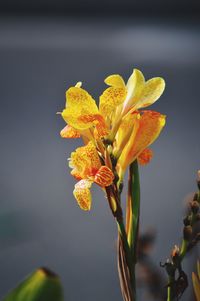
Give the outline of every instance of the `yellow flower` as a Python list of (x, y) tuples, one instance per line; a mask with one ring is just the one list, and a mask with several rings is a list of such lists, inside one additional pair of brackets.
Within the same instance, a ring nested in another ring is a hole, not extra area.
[(121, 75), (115, 74), (106, 77), (105, 82), (108, 86), (99, 98), (99, 108), (90, 94), (82, 88), (82, 83), (78, 82), (74, 87), (70, 87), (66, 92), (66, 105), (61, 114), (67, 125), (60, 133), (61, 137), (66, 138), (75, 138), (82, 137), (84, 142), (85, 146), (79, 148), (71, 154), (70, 163), (72, 170), (71, 174), (80, 181), (75, 186), (74, 195), (82, 209), (89, 210), (91, 205), (91, 199), (90, 188), (93, 182), (103, 187), (113, 185), (114, 173), (122, 179), (128, 165), (137, 159), (140, 164), (145, 165), (152, 159), (152, 151), (147, 148), (158, 136), (162, 129), (165, 123), (165, 116), (153, 111), (139, 111), (139, 109), (144, 108), (154, 103), (163, 93), (165, 86), (164, 80), (160, 77), (156, 77), (146, 81), (141, 71), (134, 69), (126, 84)]
[(72, 169), (71, 173), (75, 178), (80, 180), (75, 186), (74, 192), (73, 192), (76, 199), (80, 207), (84, 210), (90, 210), (91, 206), (91, 199), (92, 201), (90, 190), (91, 186), (93, 182), (97, 184), (103, 188), (112, 184), (114, 177), (113, 173), (107, 166), (103, 166), (100, 161), (96, 148), (92, 142), (90, 141), (87, 145), (77, 148), (76, 151), (71, 153), (71, 157), (69, 163), (69, 165)]

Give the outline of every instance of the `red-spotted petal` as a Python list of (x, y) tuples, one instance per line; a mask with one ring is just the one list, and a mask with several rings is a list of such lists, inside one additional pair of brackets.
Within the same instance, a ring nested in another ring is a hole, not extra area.
[(69, 125), (65, 126), (61, 131), (60, 134), (62, 138), (80, 138), (81, 136), (79, 131)]
[(94, 182), (101, 186), (102, 187), (110, 186), (113, 182), (114, 178), (114, 175), (110, 168), (109, 168), (106, 166), (101, 166), (97, 173), (96, 174), (94, 178)]
[(92, 183), (92, 181), (87, 180), (83, 179), (85, 180), (80, 180), (75, 186), (73, 193), (81, 209), (87, 211), (91, 209), (91, 205), (92, 199), (91, 195), (90, 190)]

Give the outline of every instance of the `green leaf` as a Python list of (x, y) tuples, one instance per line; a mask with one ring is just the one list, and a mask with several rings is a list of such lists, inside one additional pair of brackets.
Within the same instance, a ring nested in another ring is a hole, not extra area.
[(46, 268), (40, 268), (29, 276), (5, 297), (2, 301), (64, 301), (63, 292), (61, 284), (58, 276), (53, 272)]

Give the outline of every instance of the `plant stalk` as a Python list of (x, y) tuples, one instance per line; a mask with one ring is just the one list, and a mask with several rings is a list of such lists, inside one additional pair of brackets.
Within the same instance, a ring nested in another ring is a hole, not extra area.
[(128, 242), (131, 254), (131, 262), (133, 273), (132, 281), (131, 285), (134, 292), (136, 292), (135, 273), (135, 267), (137, 262), (137, 258), (138, 236), (139, 229), (140, 203), (140, 189), (139, 172), (137, 160), (135, 160), (129, 167), (128, 193), (127, 201), (126, 216), (126, 229), (128, 240)]

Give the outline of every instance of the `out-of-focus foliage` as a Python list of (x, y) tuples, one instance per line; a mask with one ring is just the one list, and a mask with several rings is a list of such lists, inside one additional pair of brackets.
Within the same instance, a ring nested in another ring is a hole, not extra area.
[(196, 275), (193, 271), (192, 276), (192, 278), (194, 290), (196, 298), (197, 301), (200, 301), (200, 263), (198, 260), (197, 267), (197, 273)]
[(64, 300), (62, 287), (58, 276), (47, 268), (40, 268), (28, 277), (13, 290), (1, 301), (62, 301)]

